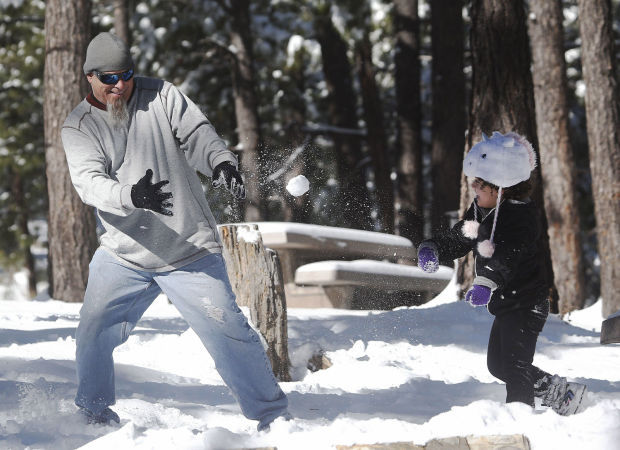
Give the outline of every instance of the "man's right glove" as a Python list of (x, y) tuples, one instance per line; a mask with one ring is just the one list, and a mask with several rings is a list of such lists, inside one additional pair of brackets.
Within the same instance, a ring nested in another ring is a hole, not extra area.
[(237, 199), (244, 199), (246, 195), (244, 183), (240, 174), (232, 163), (228, 161), (226, 161), (219, 164), (213, 169), (212, 180), (212, 184), (215, 189), (223, 184), (230, 193)]
[(421, 246), (418, 250), (418, 265), (423, 271), (428, 273), (432, 273), (436, 272), (439, 268), (439, 262), (438, 257), (436, 251), (432, 247), (426, 246)]
[(133, 203), (136, 208), (148, 209), (167, 216), (171, 216), (174, 214), (168, 209), (174, 205), (168, 201), (174, 195), (170, 192), (162, 192), (161, 188), (170, 182), (167, 180), (160, 181), (152, 185), (153, 170), (147, 168), (145, 175), (135, 184), (131, 187), (131, 198)]

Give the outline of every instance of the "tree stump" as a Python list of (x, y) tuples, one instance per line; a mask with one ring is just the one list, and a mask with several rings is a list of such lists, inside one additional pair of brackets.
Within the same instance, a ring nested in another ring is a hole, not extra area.
[(274, 374), (280, 381), (290, 381), (288, 349), (286, 301), (280, 264), (276, 252), (264, 247), (257, 225), (223, 225), (218, 227), (224, 247), (223, 255), (225, 259), (231, 284), (239, 305), (249, 307), (252, 321), (267, 342), (267, 355), (271, 363)]
[(620, 343), (620, 311), (619, 311), (602, 322), (600, 338), (600, 343), (603, 344)]

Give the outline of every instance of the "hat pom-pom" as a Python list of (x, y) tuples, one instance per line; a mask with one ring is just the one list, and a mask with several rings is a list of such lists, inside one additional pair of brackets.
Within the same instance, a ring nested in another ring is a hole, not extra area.
[(476, 239), (478, 235), (479, 223), (476, 221), (472, 220), (468, 220), (466, 221), (465, 221), (462, 227), (462, 234), (467, 238), (472, 239)]
[(479, 254), (485, 258), (489, 258), (493, 255), (495, 247), (493, 243), (489, 240), (485, 240), (485, 241), (480, 242), (477, 249)]

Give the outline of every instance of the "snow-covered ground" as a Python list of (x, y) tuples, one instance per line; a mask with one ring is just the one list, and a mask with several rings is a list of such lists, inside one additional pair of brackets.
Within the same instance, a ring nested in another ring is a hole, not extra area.
[[(268, 433), (256, 431), (256, 423), (245, 419), (214, 368), (213, 362), (185, 321), (163, 297), (156, 300), (126, 344), (116, 350), (117, 411), (121, 418), (120, 426), (84, 425), (73, 404), (75, 389), (74, 339), (80, 305), (53, 301), (0, 300), (0, 449), (148, 449), (213, 449), (276, 446), (280, 449), (329, 449), (341, 444), (407, 441), (422, 445), (434, 437), (525, 433), (534, 449), (590, 449), (611, 450), (620, 448), (620, 345), (600, 346), (601, 307), (599, 303), (564, 320), (551, 316), (540, 338), (535, 363), (542, 368), (587, 384), (589, 389), (582, 412), (565, 418), (542, 406), (534, 410), (522, 404), (504, 404), (505, 387), (487, 372), (485, 361), (487, 340), (492, 318), (484, 308), (475, 309), (455, 299), (455, 287), (452, 283), (441, 295), (425, 306), (384, 312), (368, 311), (289, 309), (289, 346), (294, 381), (281, 384), (289, 397), (293, 422), (276, 422)], [(320, 350), (324, 350), (334, 366), (314, 373), (306, 369), (308, 357)]]

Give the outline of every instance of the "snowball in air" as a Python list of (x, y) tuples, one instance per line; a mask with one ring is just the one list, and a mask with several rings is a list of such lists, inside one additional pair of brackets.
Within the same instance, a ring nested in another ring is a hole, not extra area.
[(289, 180), (289, 181), (286, 187), (287, 191), (292, 195), (296, 197), (301, 196), (309, 190), (309, 182), (307, 178), (303, 175), (299, 175)]

